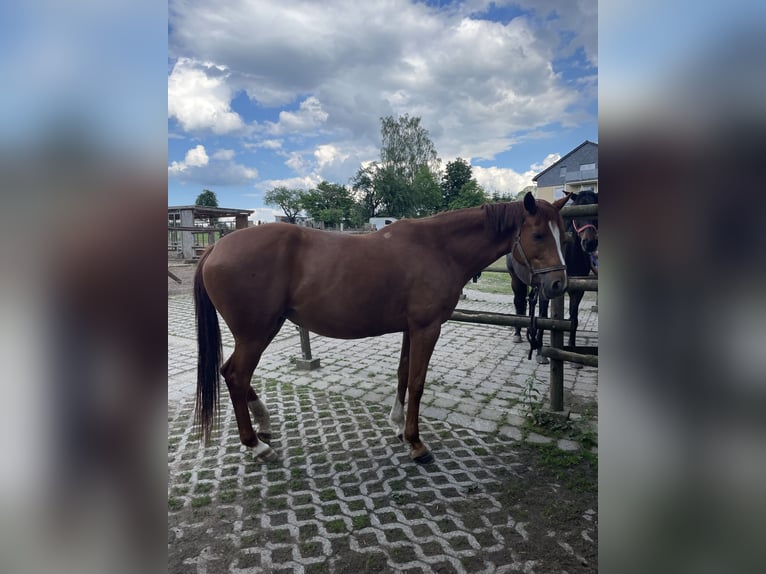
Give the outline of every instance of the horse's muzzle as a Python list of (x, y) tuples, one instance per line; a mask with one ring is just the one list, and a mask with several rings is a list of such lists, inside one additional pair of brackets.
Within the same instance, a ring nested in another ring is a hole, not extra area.
[(595, 252), (598, 246), (598, 239), (581, 239), (581, 245), (582, 249), (587, 253), (591, 253)]
[(566, 273), (552, 273), (550, 277), (542, 277), (542, 287), (541, 291), (544, 298), (547, 299), (552, 299), (563, 295), (568, 285)]

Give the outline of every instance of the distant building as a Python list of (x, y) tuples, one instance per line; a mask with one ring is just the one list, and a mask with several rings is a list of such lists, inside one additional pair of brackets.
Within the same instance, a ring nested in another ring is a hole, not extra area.
[(398, 220), (397, 218), (391, 217), (369, 217), (369, 223), (373, 230), (379, 230), (388, 225)]
[(248, 216), (252, 214), (252, 210), (191, 205), (185, 206), (168, 206), (168, 257), (187, 260), (196, 260), (205, 248), (227, 233), (231, 231), (248, 227)]
[(589, 188), (598, 194), (598, 144), (587, 140), (579, 146), (568, 153), (559, 160), (535, 176), (533, 180), (537, 186), (536, 198), (552, 201), (561, 197), (567, 192), (575, 192)]

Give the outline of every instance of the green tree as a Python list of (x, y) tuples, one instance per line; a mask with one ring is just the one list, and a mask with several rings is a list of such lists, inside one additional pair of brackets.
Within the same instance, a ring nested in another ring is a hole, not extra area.
[(488, 202), (488, 198), (482, 187), (473, 179), (472, 179), (464, 185), (456, 197), (451, 202), (448, 206), (450, 210), (459, 209), (469, 207), (479, 206)]
[(455, 160), (447, 163), (441, 183), (441, 189), (443, 201), (443, 207), (448, 208), (456, 200), (462, 189), (468, 182), (472, 180), (472, 168), (469, 163), (461, 158)]
[(430, 138), (428, 131), (421, 125), (421, 117), (410, 117), (405, 114), (395, 119), (392, 115), (381, 118), (381, 134), (382, 138), (381, 155), (382, 168), (390, 170), (398, 177), (402, 177), (406, 185), (410, 186), (414, 183), (416, 175), (423, 167), (427, 167), (434, 173), (438, 173), (440, 161), (433, 143)]
[(197, 197), (195, 201), (195, 206), (219, 207), (218, 200), (216, 194), (212, 190), (204, 189)]
[(352, 196), (354, 201), (354, 207), (352, 215), (353, 223), (358, 227), (367, 222), (369, 218), (377, 216), (383, 203), (382, 199), (374, 183), (375, 174), (378, 168), (378, 164), (374, 163), (365, 167), (361, 167), (351, 179)]
[(336, 227), (342, 222), (347, 222), (351, 216), (354, 202), (349, 189), (341, 185), (322, 181), (317, 187), (301, 194), (301, 203), (307, 214), (317, 221), (323, 222), (325, 226)]
[(412, 191), (414, 207), (414, 216), (419, 217), (431, 215), (442, 209), (442, 196), (440, 186), (432, 171), (426, 167), (422, 167), (417, 173), (412, 187)]
[(295, 223), (297, 215), (302, 209), (301, 197), (304, 191), (297, 189), (292, 189), (282, 186), (278, 186), (267, 192), (264, 196), (264, 204), (269, 205), (277, 206), (282, 209), (289, 223)]
[(378, 214), (397, 218), (412, 217), (416, 214), (416, 208), (412, 189), (402, 177), (398, 176), (394, 169), (390, 167), (388, 168), (379, 168), (375, 174), (374, 181), (375, 188), (381, 199), (382, 204)]

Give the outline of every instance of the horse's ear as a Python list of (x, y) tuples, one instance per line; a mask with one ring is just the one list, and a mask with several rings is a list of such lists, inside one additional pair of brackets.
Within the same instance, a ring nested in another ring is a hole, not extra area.
[(570, 198), (571, 197), (575, 197), (575, 194), (572, 192), (568, 192), (565, 196), (556, 200), (552, 203), (553, 207), (559, 210), (565, 205)]
[(537, 209), (536, 201), (534, 197), (531, 192), (527, 192), (524, 197), (523, 201), (526, 211), (533, 215), (536, 213)]

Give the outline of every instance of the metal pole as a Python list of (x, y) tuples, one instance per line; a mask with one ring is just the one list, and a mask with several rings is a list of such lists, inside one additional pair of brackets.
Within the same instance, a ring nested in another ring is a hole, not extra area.
[(301, 327), (298, 327), (301, 346), (302, 358), (296, 360), (296, 368), (303, 370), (313, 370), (320, 367), (320, 358), (312, 358), (312, 355), (310, 345), (309, 331)]
[(310, 361), (312, 357), (311, 354), (309, 332), (305, 329), (299, 326), (300, 344), (301, 342), (302, 359)]

